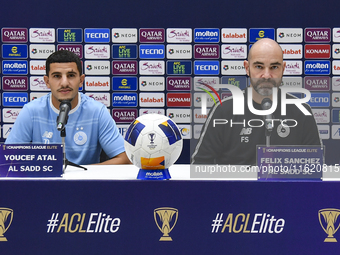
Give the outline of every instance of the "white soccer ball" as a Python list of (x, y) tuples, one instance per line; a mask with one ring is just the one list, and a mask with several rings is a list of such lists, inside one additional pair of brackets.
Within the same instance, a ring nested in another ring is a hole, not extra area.
[(139, 117), (132, 122), (128, 128), (125, 137), (125, 148), (127, 156), (133, 164), (141, 169), (150, 170), (166, 169), (176, 162), (182, 151), (183, 141), (180, 131), (176, 124), (169, 118), (163, 115), (157, 114), (146, 114)]

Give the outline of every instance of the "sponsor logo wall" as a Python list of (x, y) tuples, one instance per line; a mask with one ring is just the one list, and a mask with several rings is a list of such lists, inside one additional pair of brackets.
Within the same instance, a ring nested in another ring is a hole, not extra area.
[[(160, 112), (174, 118), (182, 125), (200, 126), (205, 118), (194, 117), (204, 115), (198, 111), (202, 107), (196, 100), (194, 93), (203, 81), (211, 86), (219, 84), (233, 84), (244, 90), (247, 84), (247, 80), (243, 63), (252, 44), (261, 38), (273, 38), (281, 45), (287, 66), (284, 75), (283, 85), (304, 87), (314, 93), (310, 103), (318, 116), (322, 113), (325, 117), (317, 118), (317, 122), (331, 130), (333, 125), (338, 124), (329, 115), (339, 108), (340, 74), (340, 51), (339, 28), (316, 28), (312, 27), (300, 28), (42, 28), (6, 27), (1, 29), (1, 100), (1, 142), (6, 138), (15, 118), (9, 118), (7, 112), (19, 112), (24, 104), (37, 97), (33, 92), (44, 94), (50, 92), (42, 80), (45, 73), (45, 59), (56, 50), (64, 49), (72, 51), (80, 57), (83, 63), (83, 70), (86, 76), (82, 92), (105, 104), (116, 121), (127, 123), (144, 112)], [(217, 92), (221, 98), (229, 96), (228, 92), (218, 87)], [(185, 113), (186, 117), (178, 117), (178, 112)], [(333, 134), (323, 139), (335, 139)], [(132, 116), (131, 107), (136, 108)], [(200, 136), (195, 133), (194, 138)], [(6, 135), (4, 130), (6, 124)]]

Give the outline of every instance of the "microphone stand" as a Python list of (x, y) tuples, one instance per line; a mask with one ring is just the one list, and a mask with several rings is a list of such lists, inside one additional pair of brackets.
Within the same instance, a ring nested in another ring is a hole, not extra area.
[(70, 161), (66, 158), (65, 143), (66, 132), (65, 127), (60, 131), (61, 139), (62, 137), (63, 154), (63, 163), (64, 167), (63, 172), (64, 173), (68, 165), (69, 165), (87, 170), (88, 169), (84, 167), (74, 163)]

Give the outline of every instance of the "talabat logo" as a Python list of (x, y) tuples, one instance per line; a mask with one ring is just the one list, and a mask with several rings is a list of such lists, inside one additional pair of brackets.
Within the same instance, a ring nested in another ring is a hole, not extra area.
[(22, 109), (23, 108), (3, 108), (2, 112), (3, 114), (3, 122), (8, 123), (14, 123), (17, 118), (19, 114)]
[(218, 59), (220, 56), (220, 49), (219, 51), (220, 46), (218, 45), (196, 45), (194, 46), (195, 58), (198, 59)]
[(110, 77), (100, 77), (98, 76), (94, 77), (86, 76), (85, 79), (85, 89), (91, 91), (109, 91), (110, 89)]
[(286, 61), (286, 69), (285, 67), (284, 75), (301, 75), (303, 71), (303, 66), (302, 61)]
[(94, 75), (109, 75), (110, 73), (110, 61), (86, 61), (85, 60), (84, 65), (85, 74)]
[(2, 54), (3, 58), (19, 58), (24, 59), (28, 57), (28, 49), (27, 45), (19, 45), (21, 44), (15, 45), (7, 45), (3, 44), (2, 47)]
[(55, 45), (47, 44), (30, 44), (30, 48), (29, 46), (30, 52), (30, 58), (35, 59), (45, 59), (51, 54), (54, 52), (55, 52)]
[(330, 28), (305, 28), (305, 41), (306, 43), (310, 43), (321, 42), (321, 43), (330, 42), (331, 36), (331, 32)]
[(283, 45), (280, 45), (282, 49), (283, 53), (283, 58), (286, 59), (301, 59), (302, 57), (302, 45), (285, 44), (281, 44)]
[(307, 103), (312, 107), (329, 107), (330, 105), (330, 94), (328, 93), (311, 93), (311, 97), (309, 102)]
[(165, 71), (165, 65), (164, 61), (160, 61), (151, 60), (147, 61), (140, 61), (139, 64), (139, 70), (141, 75), (164, 75)]
[(45, 63), (47, 61), (39, 60), (34, 60), (30, 61), (30, 74), (37, 75), (44, 75), (46, 74), (46, 70)]
[(275, 40), (275, 29), (271, 28), (250, 28), (249, 31), (249, 42), (254, 43), (259, 40), (265, 38), (269, 38)]
[[(194, 109), (194, 122), (197, 123), (205, 123), (205, 122), (207, 118), (207, 114), (202, 114), (200, 109)], [(195, 139), (197, 139), (196, 136)]]
[(219, 43), (220, 33), (219, 29), (215, 28), (208, 29), (202, 28), (203, 29), (198, 28), (196, 29), (194, 29), (194, 42), (203, 43)]
[(3, 103), (2, 105), (6, 107), (21, 107), (28, 103), (28, 93), (8, 92), (4, 92), (3, 95)]
[(92, 59), (109, 59), (110, 57), (110, 46), (108, 45), (99, 45), (85, 44), (85, 58)]
[(113, 62), (112, 60), (112, 65), (113, 69), (112, 74), (117, 75), (136, 75), (137, 73), (137, 61), (118, 61), (114, 60)]
[(89, 93), (85, 93), (86, 95), (103, 104), (107, 107), (111, 106), (110, 105), (110, 94), (108, 93), (91, 93), (87, 92)]
[(313, 115), (316, 121), (316, 123), (329, 123), (330, 121), (330, 110), (328, 109), (312, 109)]
[(6, 60), (2, 61), (2, 71), (4, 75), (8, 75), (6, 74), (13, 75), (17, 75), (15, 74), (23, 75), (27, 75), (28, 73), (28, 62), (23, 60)]
[(137, 57), (137, 45), (113, 45), (112, 48), (112, 52), (113, 58), (122, 59), (136, 59)]
[(58, 28), (57, 31), (57, 42), (60, 43), (82, 43), (83, 39), (83, 30), (80, 28)]
[(72, 45), (68, 45), (66, 44), (62, 45), (62, 44), (57, 46), (57, 50), (66, 50), (70, 51), (79, 56), (79, 58), (82, 58), (83, 56), (83, 45), (77, 45), (79, 44)]
[(192, 62), (190, 61), (167, 61), (167, 74), (174, 75), (191, 75), (192, 71)]
[(163, 45), (140, 45), (140, 48), (139, 55), (141, 59), (163, 59), (165, 56), (165, 46)]
[(165, 30), (163, 29), (154, 29), (142, 28), (139, 30), (140, 42), (143, 43), (164, 43), (165, 39)]
[(167, 58), (170, 59), (191, 59), (192, 57), (192, 46), (190, 45), (178, 44), (180, 45), (168, 44), (167, 45), (166, 49), (167, 53)]
[(306, 44), (305, 47), (305, 58), (322, 59), (329, 59), (331, 54), (330, 44)]
[(136, 119), (137, 117), (137, 109), (122, 109), (114, 108), (116, 109), (112, 109), (112, 116), (116, 123), (130, 123)]
[(302, 43), (303, 39), (303, 29), (301, 28), (279, 28), (278, 27), (276, 35), (277, 33), (276, 41), (279, 43)]
[(220, 65), (219, 61), (194, 61), (194, 74), (199, 75), (218, 75), (219, 73), (219, 65)]
[(225, 42), (230, 43), (243, 43), (247, 42), (247, 29), (227, 29), (223, 28), (222, 31), (222, 42), (225, 43)]
[(27, 28), (2, 28), (2, 42), (7, 43), (26, 43), (28, 40), (28, 32)]
[(28, 89), (28, 79), (26, 76), (22, 77), (16, 76), (3, 76), (2, 80), (3, 86), (3, 90), (6, 91), (27, 91)]
[(170, 43), (191, 43), (192, 41), (192, 29), (190, 28), (168, 28), (167, 31), (167, 42)]
[(29, 31), (30, 38), (30, 42), (43, 42), (54, 43), (55, 41), (55, 29), (53, 28), (30, 28)]
[(141, 76), (139, 79), (139, 89), (142, 91), (164, 91), (165, 87), (165, 81), (164, 77), (153, 77)]
[(191, 94), (189, 93), (167, 93), (167, 106), (170, 107), (190, 107), (191, 105)]
[(112, 42), (115, 43), (137, 43), (138, 37), (138, 33), (137, 29), (133, 28), (129, 29), (121, 28), (113, 28), (112, 31)]
[(112, 106), (115, 107), (136, 107), (138, 103), (137, 99), (138, 99), (137, 93), (112, 93), (112, 101), (113, 99)]
[(50, 91), (50, 90), (46, 85), (43, 76), (31, 76), (30, 79), (30, 90), (33, 91)]
[(137, 77), (113, 77), (112, 80), (112, 88), (113, 90), (128, 91), (136, 91), (137, 89)]
[(106, 28), (85, 28), (85, 33), (84, 31), (85, 37), (85, 42), (88, 43), (109, 43), (110, 41), (110, 29)]
[(332, 63), (333, 70), (332, 71), (333, 74), (338, 75), (340, 74), (340, 61), (338, 60), (333, 60)]
[(315, 61), (313, 60), (306, 60), (305, 63), (305, 74), (308, 75), (328, 75), (330, 74), (331, 66), (330, 61), (324, 60)]
[(191, 90), (191, 82), (192, 78), (190, 77), (167, 77), (167, 90), (170, 91), (186, 91)]
[(224, 59), (246, 59), (247, 57), (247, 45), (239, 45), (227, 44), (223, 44), (221, 47), (221, 57)]
[(145, 93), (141, 92), (143, 93), (139, 93), (140, 101), (140, 106), (143, 107), (164, 107), (165, 105), (165, 97), (164, 93)]
[(310, 91), (329, 91), (330, 89), (330, 77), (322, 76), (306, 76), (304, 79), (305, 86), (304, 87)]

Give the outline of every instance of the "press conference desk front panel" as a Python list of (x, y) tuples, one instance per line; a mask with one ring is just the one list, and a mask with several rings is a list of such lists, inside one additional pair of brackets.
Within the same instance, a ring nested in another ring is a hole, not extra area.
[(190, 165), (175, 165), (170, 168), (171, 180), (136, 180), (138, 169), (132, 165), (120, 165), (116, 166), (88, 166), (88, 171), (68, 166), (62, 178), (0, 178), (0, 254), (236, 254), (338, 254), (340, 250), (340, 198), (340, 179), (332, 178), (310, 181), (257, 181), (256, 177), (247, 179), (209, 178), (190, 178)]

